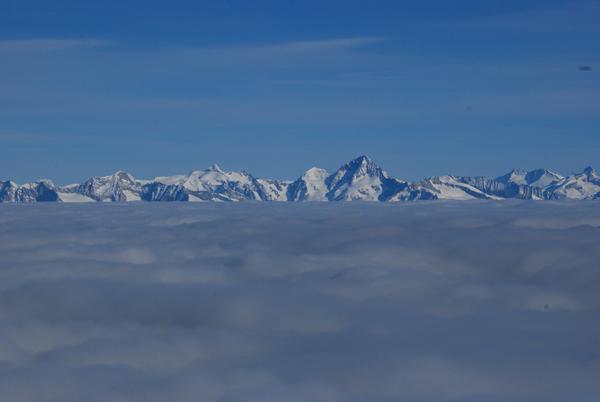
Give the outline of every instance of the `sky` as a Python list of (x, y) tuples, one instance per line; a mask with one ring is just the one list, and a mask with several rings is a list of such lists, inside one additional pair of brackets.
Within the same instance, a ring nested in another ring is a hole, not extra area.
[(182, 173), (217, 163), (227, 170), (244, 169), (260, 177), (295, 179), (312, 165), (332, 170), (358, 155), (367, 154), (397, 177), (410, 180), (441, 174), (500, 175), (514, 168), (551, 168), (566, 175), (590, 165), (600, 166), (600, 55), (600, 1), (511, 0), (407, 1), (308, 0), (120, 1), (107, 2), (0, 0), (0, 178), (20, 182), (49, 177), (60, 185), (123, 169), (140, 178)]
[(18, 402), (88, 401), (93, 402), (196, 402), (201, 394), (202, 402), (384, 402), (401, 401), (478, 402), (594, 402), (599, 394), (600, 349), (598, 237), (600, 214), (597, 204), (507, 202), (503, 203), (365, 204), (74, 204), (3, 205), (0, 215), (0, 244), (0, 391), (4, 400)]

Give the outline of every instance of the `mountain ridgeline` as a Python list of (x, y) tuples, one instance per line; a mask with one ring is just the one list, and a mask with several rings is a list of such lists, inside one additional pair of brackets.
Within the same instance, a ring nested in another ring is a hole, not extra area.
[(586, 199), (600, 199), (600, 175), (591, 167), (586, 168), (583, 172), (566, 177), (545, 169), (540, 169), (527, 172), (516, 170), (497, 178), (481, 177), (436, 176), (417, 182), (410, 182), (392, 177), (366, 156), (361, 156), (344, 165), (331, 174), (321, 168), (311, 168), (295, 181), (288, 181), (256, 178), (247, 172), (225, 172), (216, 164), (205, 170), (191, 172), (187, 175), (157, 177), (151, 180), (140, 180), (125, 172), (119, 171), (109, 176), (93, 177), (82, 183), (56, 187), (49, 179), (20, 185), (10, 181), (0, 181), (0, 202), (119, 202), (142, 201), (277, 201), (284, 202), (321, 201), (369, 201), (392, 202), (426, 200), (517, 199), (535, 200)]

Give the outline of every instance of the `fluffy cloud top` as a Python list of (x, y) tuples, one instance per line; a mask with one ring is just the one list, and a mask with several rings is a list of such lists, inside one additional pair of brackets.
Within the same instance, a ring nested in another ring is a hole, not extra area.
[(597, 375), (600, 371), (599, 268), (600, 209), (596, 203), (451, 203), (387, 205), (249, 204), (238, 205), (199, 204), (57, 205), (0, 205), (0, 394), (3, 400), (18, 402), (121, 401), (125, 402), (344, 401), (593, 401), (600, 393)]

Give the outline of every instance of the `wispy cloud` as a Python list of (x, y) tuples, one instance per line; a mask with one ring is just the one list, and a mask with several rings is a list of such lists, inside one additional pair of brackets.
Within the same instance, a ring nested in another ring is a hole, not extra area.
[(199, 47), (183, 47), (175, 46), (165, 47), (165, 49), (169, 49), (195, 51), (211, 51), (234, 52), (245, 52), (249, 51), (262, 52), (297, 52), (302, 53), (319, 51), (358, 48), (382, 42), (386, 39), (382, 37), (376, 37), (367, 36), (363, 37), (331, 38), (313, 40), (252, 44)]
[(242, 64), (276, 66), (286, 63), (291, 64), (296, 63), (307, 57), (317, 57), (322, 60), (327, 60), (332, 57), (360, 51), (369, 46), (383, 42), (386, 38), (378, 37), (350, 37), (346, 38), (323, 39), (302, 41), (293, 41), (274, 43), (237, 44), (210, 46), (167, 46), (156, 49), (156, 53), (167, 59), (178, 60), (185, 62), (192, 62), (196, 60), (201, 60), (209, 65), (217, 63), (224, 63), (230, 65)]
[(257, 48), (271, 49), (269, 50), (288, 52), (305, 52), (342, 49), (357, 48), (382, 42), (386, 38), (378, 37), (350, 37), (352, 38), (331, 39), (307, 41), (295, 41), (278, 44), (268, 45), (262, 46)]
[(47, 52), (63, 50), (90, 48), (105, 46), (112, 44), (112, 41), (104, 39), (74, 39), (70, 38), (66, 39), (50, 38), (35, 38), (33, 39), (0, 40), (0, 51), (9, 52)]

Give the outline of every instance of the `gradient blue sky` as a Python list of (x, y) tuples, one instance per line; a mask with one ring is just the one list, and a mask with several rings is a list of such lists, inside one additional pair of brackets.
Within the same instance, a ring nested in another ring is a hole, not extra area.
[[(313, 165), (331, 169), (360, 154), (368, 154), (394, 175), (408, 180), (445, 173), (499, 175), (513, 167), (532, 168), (545, 166), (567, 174), (591, 164), (600, 166), (600, 1), (509, 0), (505, 1), (317, 1), (307, 0), (239, 1), (107, 1), (103, 2), (0, 0), (0, 178), (24, 181), (47, 176), (62, 184), (124, 168), (139, 177), (181, 173), (216, 162), (229, 170), (245, 169), (256, 175), (292, 179)], [(592, 71), (579, 71), (580, 65), (591, 65)]]

